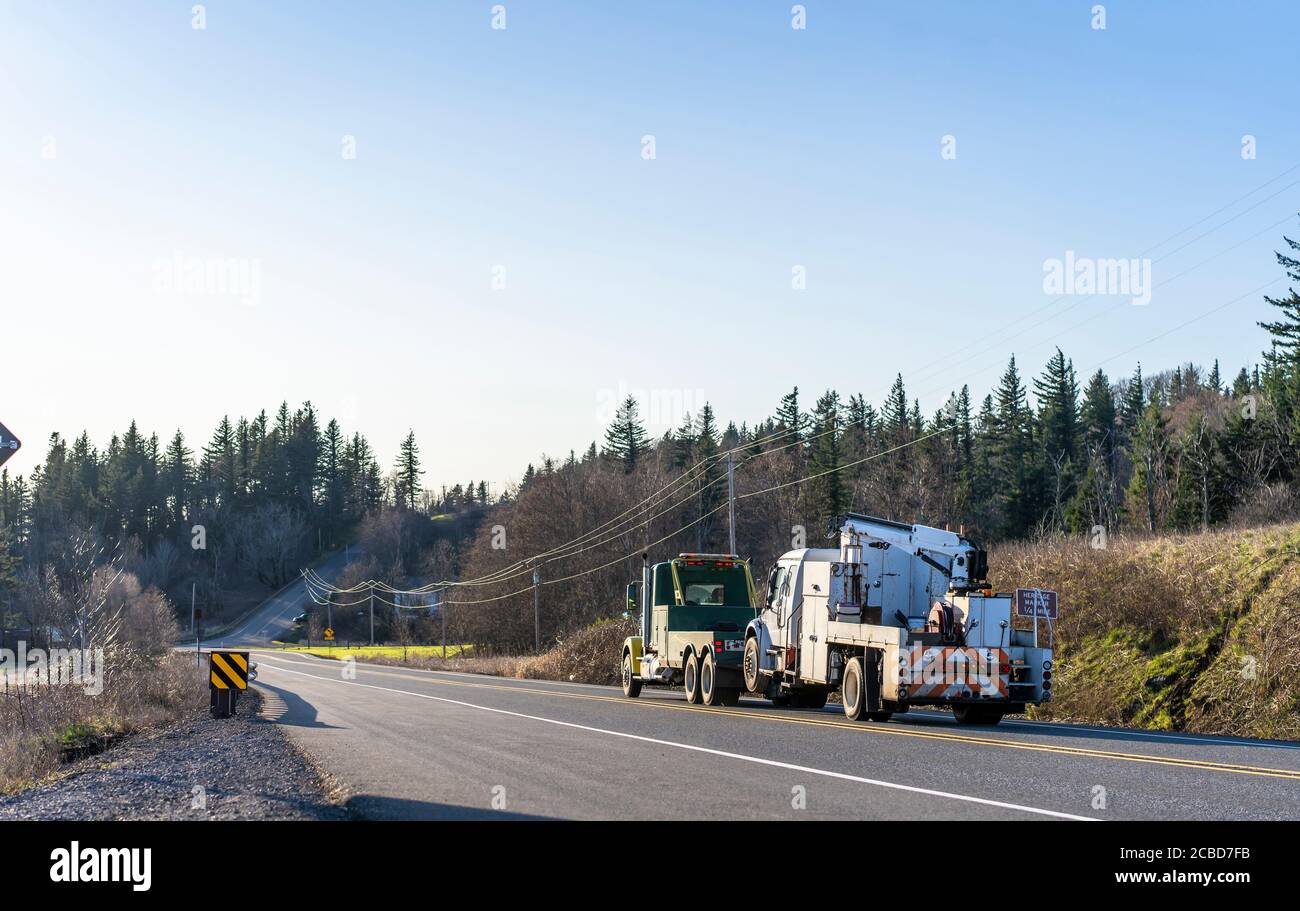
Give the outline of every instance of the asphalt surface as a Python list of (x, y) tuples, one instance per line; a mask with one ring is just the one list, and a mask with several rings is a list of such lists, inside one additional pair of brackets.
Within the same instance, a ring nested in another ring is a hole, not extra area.
[(646, 688), (637, 700), (605, 687), (343, 663), (301, 655), (256, 650), (257, 686), (284, 701), (279, 722), (294, 741), (354, 794), (349, 806), (363, 817), (407, 819), (572, 818), (586, 819), (1041, 819), (1300, 819), (1300, 744), (1122, 730), (1010, 720), (995, 728), (959, 728), (948, 713), (914, 711), (883, 724), (849, 722), (835, 705), (820, 711), (779, 709), (746, 697), (737, 708), (690, 707), (679, 690)]
[[(293, 619), (314, 605), (307, 596), (305, 583), (298, 578), (273, 594), (232, 631), (206, 637), (201, 642), (202, 648), (266, 645), (275, 640), (283, 640), (293, 627)], [(333, 554), (315, 567), (317, 573), (327, 580), (332, 580), (359, 551), (356, 547)]]

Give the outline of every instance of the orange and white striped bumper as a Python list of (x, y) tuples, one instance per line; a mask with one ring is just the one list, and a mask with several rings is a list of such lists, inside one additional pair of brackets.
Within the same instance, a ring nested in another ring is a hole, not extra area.
[(965, 697), (1007, 698), (1010, 671), (1008, 654), (1005, 649), (964, 647), (926, 647), (915, 645), (900, 651), (899, 699), (953, 699)]

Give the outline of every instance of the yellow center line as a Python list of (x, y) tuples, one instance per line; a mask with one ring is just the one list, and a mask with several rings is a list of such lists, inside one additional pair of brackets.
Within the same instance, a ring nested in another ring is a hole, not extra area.
[(827, 727), (863, 734), (910, 737), (1089, 758), (1154, 764), (1225, 773), (1252, 775), (1300, 781), (1300, 770), (1279, 769), (1203, 760), (1156, 756), (1086, 748), (1041, 744), (932, 731), (914, 730), (892, 725), (870, 725), (827, 719), (799, 718), (769, 713), (675, 703), (652, 699), (630, 699), (626, 697), (567, 692), (554, 689), (448, 680), (444, 678), (385, 670), (379, 672), (367, 666), (366, 671), (389, 677), (475, 689), (487, 689), (573, 699), (590, 700), (659, 709), (724, 715), (758, 721)]

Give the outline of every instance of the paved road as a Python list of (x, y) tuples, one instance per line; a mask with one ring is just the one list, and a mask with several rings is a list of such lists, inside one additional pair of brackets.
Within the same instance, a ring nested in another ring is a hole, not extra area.
[(288, 734), (357, 795), (352, 803), (364, 815), (382, 818), (543, 818), (661, 819), (667, 806), (681, 818), (1030, 819), (1300, 819), (1300, 744), (1111, 730), (1081, 726), (1009, 721), (994, 729), (958, 728), (947, 713), (916, 711), (883, 724), (848, 722), (834, 705), (821, 711), (785, 710), (749, 698), (733, 709), (689, 706), (679, 690), (647, 689), (634, 701), (607, 687), (509, 679), (358, 664), (351, 680), (337, 661), (257, 651), (258, 686), (268, 693)]
[[(205, 638), (202, 643), (202, 648), (239, 646), (266, 645), (274, 640), (281, 639), (293, 628), (293, 618), (303, 613), (312, 603), (308, 598), (304, 582), (299, 578), (273, 594), (252, 614), (233, 631)], [(358, 549), (352, 548), (332, 555), (316, 567), (316, 571), (327, 580), (333, 580), (347, 563), (349, 555), (353, 558), (358, 557)]]

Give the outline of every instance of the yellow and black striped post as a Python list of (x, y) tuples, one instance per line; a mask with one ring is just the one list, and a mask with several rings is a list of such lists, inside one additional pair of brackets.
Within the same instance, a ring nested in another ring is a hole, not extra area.
[(241, 691), (246, 690), (248, 685), (249, 653), (240, 651), (214, 651), (209, 652), (210, 710), (214, 717), (223, 718), (235, 714), (235, 703)]

